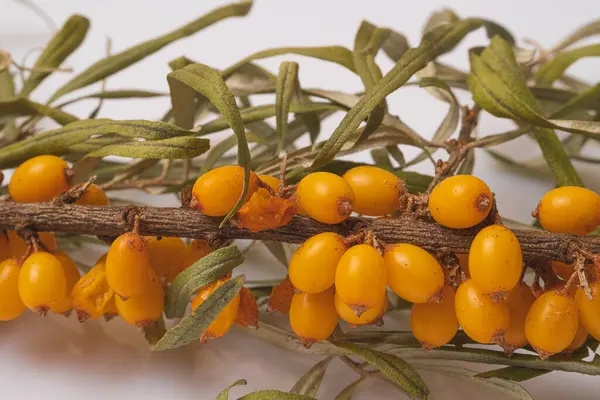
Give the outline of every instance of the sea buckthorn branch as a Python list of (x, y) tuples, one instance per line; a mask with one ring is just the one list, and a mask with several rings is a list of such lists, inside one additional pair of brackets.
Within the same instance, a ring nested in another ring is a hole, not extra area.
[[(141, 219), (139, 230), (141, 235), (186, 237), (191, 238), (212, 238), (266, 240), (293, 243), (300, 243), (313, 236), (323, 232), (333, 232), (346, 236), (357, 233), (362, 229), (369, 228), (381, 243), (410, 243), (435, 252), (467, 253), (471, 243), (481, 226), (468, 229), (448, 229), (432, 221), (416, 217), (408, 213), (392, 219), (379, 219), (352, 217), (340, 224), (329, 225), (320, 223), (304, 216), (296, 216), (286, 225), (274, 230), (254, 232), (238, 228), (230, 223), (219, 229), (220, 218), (207, 217), (194, 210), (183, 208), (137, 207), (136, 211)], [(105, 237), (115, 237), (130, 230), (131, 225), (122, 221), (130, 206), (84, 206), (71, 204), (25, 203), (2, 202), (0, 206), (0, 229), (11, 230), (23, 226), (36, 231), (64, 232)], [(583, 254), (593, 255), (600, 254), (600, 236), (562, 234), (530, 229), (514, 229), (526, 259), (542, 258), (572, 263), (574, 250)]]

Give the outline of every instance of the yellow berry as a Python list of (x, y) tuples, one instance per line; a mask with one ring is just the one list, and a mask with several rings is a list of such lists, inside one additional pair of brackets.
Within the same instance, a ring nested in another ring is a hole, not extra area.
[[(240, 293), (237, 294), (221, 311), (216, 318), (202, 334), (200, 338), (201, 343), (204, 343), (208, 340), (221, 337), (229, 331), (233, 325), (237, 317), (240, 305)], [(192, 302), (192, 310), (194, 310), (202, 304), (214, 291), (225, 283), (228, 279), (228, 276), (224, 279), (220, 279), (208, 286), (199, 290), (197, 295)]]
[(371, 216), (379, 216), (395, 212), (399, 207), (400, 196), (405, 193), (404, 183), (397, 176), (390, 172), (380, 168), (371, 166), (358, 166), (347, 171), (343, 176), (343, 178), (351, 188), (355, 196), (354, 211), (360, 214)]
[[(211, 216), (225, 216), (231, 211), (239, 199), (243, 191), (244, 173), (244, 169), (239, 166), (222, 166), (209, 171), (197, 179), (192, 189), (193, 201), (192, 206), (200, 210), (204, 215)], [(258, 188), (258, 177), (251, 171), (248, 190), (245, 200), (246, 202)]]
[(337, 294), (335, 296), (335, 307), (338, 314), (343, 320), (352, 325), (364, 325), (372, 323), (383, 317), (384, 314), (387, 308), (388, 301), (386, 293), (380, 302), (376, 305), (370, 308), (368, 308), (359, 316), (357, 316), (354, 310), (340, 300)]
[(185, 266), (186, 268), (190, 266), (199, 260), (213, 251), (213, 250), (210, 246), (208, 241), (203, 239), (195, 239), (190, 242), (185, 252)]
[(315, 294), (303, 293), (293, 295), (289, 313), (290, 324), (294, 333), (306, 343), (317, 342), (325, 340), (332, 334), (337, 325), (339, 317), (336, 310), (334, 294), (332, 289), (324, 292)]
[(18, 285), (20, 269), (21, 268), (17, 260), (13, 258), (9, 258), (0, 263), (0, 321), (8, 321), (17, 318), (26, 308), (25, 304), (23, 303), (19, 294)]
[(80, 198), (75, 203), (79, 205), (98, 206), (109, 205), (109, 200), (104, 190), (95, 184), (91, 184)]
[(352, 247), (344, 253), (337, 266), (335, 277), (335, 283), (336, 291), (341, 301), (353, 308), (358, 315), (363, 311), (379, 304), (386, 291), (386, 267), (382, 257), (376, 249), (371, 246), (363, 244)]
[(344, 238), (338, 234), (331, 232), (326, 232), (314, 236), (305, 241), (295, 252), (291, 258), (288, 271), (289, 278), (295, 288), (302, 292), (311, 293), (318, 293), (326, 290), (334, 284), (337, 266), (342, 256), (348, 247), (345, 243)]
[(552, 190), (545, 194), (538, 206), (538, 218), (541, 224), (547, 231), (561, 233), (565, 233), (585, 235), (591, 232), (600, 225), (600, 196), (594, 192), (586, 188), (570, 186), (564, 186)]
[(352, 212), (354, 207), (355, 196), (352, 189), (344, 179), (334, 174), (325, 172), (316, 172), (305, 176), (299, 183), (296, 192), (296, 200), (298, 207), (310, 217), (320, 222), (328, 224), (336, 224), (342, 222), (348, 218)]
[(124, 298), (141, 295), (156, 275), (151, 268), (149, 253), (147, 244), (144, 238), (135, 233), (125, 233), (118, 237), (111, 245), (107, 253), (106, 266), (106, 275), (109, 286), (115, 293)]
[(258, 175), (259, 179), (267, 185), (276, 193), (278, 192), (281, 181), (277, 178), (272, 176), (266, 175)]
[(119, 315), (127, 323), (140, 327), (144, 327), (159, 319), (163, 313), (164, 307), (164, 293), (162, 285), (159, 279), (155, 277), (142, 293), (131, 297), (125, 300), (118, 296), (115, 297), (115, 304)]
[[(20, 258), (24, 256), (27, 250), (28, 244), (14, 231), (8, 231), (7, 236), (9, 241), (9, 245), (12, 256), (16, 258)], [(57, 243), (55, 238), (53, 234), (49, 232), (38, 232), (38, 236), (40, 240), (47, 250), (51, 252), (57, 250)]]
[(511, 230), (501, 225), (491, 225), (480, 230), (472, 242), (469, 253), (469, 270), (470, 276), (484, 294), (499, 294), (511, 291), (520, 280), (523, 268), (523, 261), (521, 248), (518, 239)]
[(492, 194), (488, 186), (480, 179), (474, 176), (468, 175), (457, 175), (445, 179), (436, 186), (429, 197), (428, 207), (431, 215), (439, 224), (449, 228), (458, 229), (468, 228), (476, 225), (482, 222), (488, 215), (492, 207)]
[(63, 305), (68, 297), (67, 288), (67, 281), (64, 267), (60, 260), (55, 256), (46, 252), (36, 252), (29, 256), (22, 265), (19, 275), (19, 280), (18, 285), (21, 298), (24, 304), (33, 311), (45, 314), (51, 309), (55, 309)]
[(0, 232), (0, 261), (6, 260), (12, 256), (9, 243), (8, 238), (5, 234)]
[(600, 341), (600, 281), (596, 281), (589, 284), (593, 299), (591, 300), (588, 299), (583, 288), (577, 288), (575, 297), (579, 312), (580, 319), (582, 324), (592, 337)]
[(79, 271), (74, 261), (65, 253), (61, 251), (57, 251), (52, 254), (59, 259), (63, 266), (66, 282), (66, 289), (67, 297), (63, 301), (56, 305), (50, 307), (51, 311), (58, 313), (65, 313), (69, 311), (73, 308), (73, 303), (72, 292), (74, 287), (80, 278), (81, 276)]
[(455, 290), (450, 285), (445, 285), (442, 290), (441, 298), (439, 302), (433, 302), (414, 304), (411, 310), (410, 319), (410, 325), (413, 335), (427, 348), (432, 348), (442, 346), (448, 343), (455, 335), (458, 329), (459, 325), (455, 312)]
[(69, 168), (65, 161), (58, 157), (51, 155), (42, 155), (31, 158), (19, 165), (14, 172), (9, 183), (9, 193), (12, 199), (16, 202), (24, 203), (43, 202), (49, 201), (66, 191), (69, 187)]
[(151, 266), (160, 276), (164, 276), (167, 282), (172, 282), (178, 274), (186, 268), (186, 257), (188, 250), (187, 246), (182, 239), (175, 237), (145, 237), (147, 243)]
[(482, 344), (501, 343), (506, 330), (509, 328), (510, 322), (509, 310), (507, 305), (504, 301), (494, 302), (489, 295), (482, 293), (475, 283), (471, 278), (460, 284), (456, 292), (455, 301), (455, 312), (458, 320), (463, 330), (471, 339)]
[(525, 320), (528, 312), (535, 299), (530, 287), (523, 282), (519, 282), (514, 289), (510, 291), (506, 300), (510, 315), (510, 324), (504, 335), (504, 340), (502, 344), (506, 352), (511, 353), (515, 350), (524, 346), (528, 343), (525, 334)]
[(116, 303), (116, 298), (118, 298), (118, 296), (114, 295), (114, 291), (113, 294), (108, 301), (105, 308), (104, 313), (105, 318), (108, 320), (108, 318), (113, 317), (119, 315), (118, 308), (117, 310)]
[(113, 296), (113, 292), (109, 287), (106, 279), (105, 266), (106, 257), (104, 256), (82, 277), (81, 277), (74, 287), (72, 293), (73, 301), (73, 305), (77, 313), (79, 321), (82, 322), (89, 319), (92, 320), (96, 319), (104, 314), (108, 303)]
[(431, 254), (419, 247), (409, 244), (402, 243), (389, 246), (384, 253), (384, 259), (387, 270), (387, 282), (390, 287), (397, 295), (406, 300), (415, 303), (424, 303), (429, 301), (440, 293), (444, 285), (444, 273), (440, 264)]
[(575, 337), (579, 324), (579, 315), (575, 300), (567, 293), (563, 293), (557, 290), (549, 290), (536, 299), (532, 305), (527, 315), (525, 323), (525, 332), (528, 342), (538, 353), (543, 358), (562, 351), (566, 349)]
[(581, 323), (580, 323), (575, 336), (574, 338), (569, 345), (564, 351), (571, 353), (583, 346), (587, 339), (589, 335), (587, 331)]

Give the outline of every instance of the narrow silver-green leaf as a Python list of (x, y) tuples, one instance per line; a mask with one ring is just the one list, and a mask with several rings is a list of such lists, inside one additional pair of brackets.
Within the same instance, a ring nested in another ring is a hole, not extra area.
[(300, 394), (316, 397), (320, 386), (323, 380), (327, 368), (333, 357), (329, 356), (314, 365), (310, 370), (306, 372), (292, 388), (290, 392)]
[(105, 146), (88, 154), (89, 157), (104, 157), (109, 155), (142, 159), (188, 159), (196, 157), (204, 153), (210, 149), (210, 141), (206, 139), (191, 137), (176, 137), (158, 140), (139, 140), (110, 145)]
[(511, 381), (518, 382), (522, 382), (545, 374), (550, 371), (545, 370), (528, 368), (524, 367), (517, 367), (511, 366), (498, 369), (492, 370), (475, 375), (476, 378), (498, 378), (505, 379)]
[(398, 62), (348, 113), (323, 147), (314, 161), (314, 166), (322, 166), (335, 157), (339, 151), (363, 121), (383, 99), (405, 83), (410, 77), (440, 55), (454, 48), (465, 35), (481, 26), (481, 21), (474, 19), (465, 19), (450, 25), (444, 25), (425, 35), (419, 47), (411, 49), (404, 53)]
[(166, 293), (165, 302), (165, 315), (169, 318), (179, 317), (184, 314), (193, 294), (200, 288), (218, 279), (232, 270), (243, 262), (244, 256), (235, 245), (230, 245), (216, 250), (204, 257), (182, 272), (174, 279)]
[(382, 373), (393, 382), (404, 389), (412, 398), (426, 399), (429, 392), (427, 386), (418, 373), (407, 363), (399, 357), (391, 354), (379, 352), (363, 346), (359, 346), (348, 342), (337, 342), (335, 345), (349, 352), (349, 354), (357, 356), (363, 360), (379, 369)]
[[(13, 77), (9, 68), (10, 64), (10, 57), (7, 53), (0, 51), (0, 105), (1, 102), (13, 100), (15, 96), (15, 87)], [(18, 138), (19, 131), (16, 124), (16, 118), (4, 118), (0, 117), (0, 138), (4, 145), (11, 143)]]
[(161, 338), (165, 335), (166, 331), (164, 318), (161, 316), (158, 320), (153, 322), (149, 325), (143, 328), (144, 336), (149, 345), (152, 346), (156, 345)]
[(556, 45), (549, 50), (550, 53), (554, 53), (562, 50), (588, 37), (596, 35), (600, 35), (600, 19), (596, 19), (580, 27)]
[(566, 70), (568, 68), (574, 63), (582, 58), (589, 57), (600, 57), (600, 44), (594, 44), (559, 53), (555, 57), (541, 65), (534, 75), (536, 82), (541, 85), (551, 85), (556, 80), (562, 76)]
[(40, 104), (23, 97), (15, 97), (9, 100), (0, 101), (0, 121), (23, 116), (32, 116), (43, 115), (50, 118), (60, 125), (65, 125), (78, 120), (78, 118), (57, 108), (50, 107), (46, 105)]
[(386, 169), (391, 170), (393, 167), (391, 162), (389, 158), (389, 154), (387, 148), (374, 148), (370, 153), (376, 166)]
[(122, 70), (165, 47), (173, 42), (191, 35), (226, 18), (240, 16), (244, 16), (250, 11), (252, 4), (252, 0), (244, 0), (218, 8), (199, 18), (167, 34), (158, 37), (135, 46), (111, 56), (100, 60), (89, 67), (83, 72), (72, 79), (58, 89), (48, 102), (51, 102), (68, 93), (99, 81), (106, 77)]
[(289, 110), (298, 78), (298, 64), (295, 62), (284, 62), (280, 64), (279, 73), (276, 86), (276, 126), (279, 137), (279, 140), (277, 150), (278, 153), (282, 151), (288, 127)]
[[(214, 146), (207, 155), (203, 163), (201, 168), (200, 175), (204, 174), (214, 167), (227, 151), (228, 151), (235, 147), (237, 143), (237, 139), (235, 135), (231, 135)], [(251, 142), (264, 143), (264, 140), (256, 135), (250, 132), (246, 134), (247, 141)]]
[(32, 71), (23, 85), (20, 96), (27, 97), (51, 72), (36, 71), (36, 69), (51, 69), (60, 67), (63, 61), (78, 48), (85, 38), (89, 28), (90, 24), (89, 20), (83, 16), (74, 13), (65, 23), (60, 30), (52, 38), (46, 46), (34, 65)]
[(229, 391), (234, 387), (239, 386), (243, 386), (247, 385), (247, 381), (245, 379), (241, 379), (234, 382), (221, 391), (217, 397), (216, 396), (216, 400), (229, 400)]
[(562, 105), (562, 107), (552, 113), (549, 117), (554, 119), (558, 118), (562, 118), (568, 116), (572, 112), (579, 109), (584, 109), (595, 105), (600, 104), (600, 83), (597, 83), (571, 99), (567, 102)]
[(380, 46), (383, 51), (392, 61), (397, 62), (400, 58), (410, 47), (407, 38), (403, 35), (397, 32), (390, 29), (387, 37)]
[(305, 395), (292, 393), (283, 392), (278, 390), (262, 390), (253, 392), (239, 398), (238, 400), (318, 400), (313, 397)]
[(184, 346), (198, 339), (202, 333), (206, 330), (219, 314), (236, 296), (243, 286), (245, 277), (241, 275), (232, 278), (216, 289), (194, 310), (190, 314), (186, 316), (176, 325), (168, 330), (152, 349), (158, 351), (172, 349)]
[(361, 377), (349, 385), (340, 392), (334, 399), (335, 400), (352, 400), (354, 392), (357, 386), (364, 381), (365, 378)]
[(61, 108), (80, 101), (90, 99), (101, 99), (108, 100), (140, 98), (150, 98), (167, 96), (169, 94), (165, 93), (145, 90), (133, 89), (115, 89), (113, 90), (104, 90), (99, 92), (81, 96), (62, 103), (56, 106), (56, 108)]

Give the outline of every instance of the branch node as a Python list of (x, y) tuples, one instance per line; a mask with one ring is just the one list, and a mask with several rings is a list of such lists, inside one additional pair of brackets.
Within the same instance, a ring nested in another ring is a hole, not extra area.
[(141, 215), (141, 210), (138, 206), (132, 205), (127, 205), (123, 210), (120, 215), (122, 224), (126, 229), (139, 234), (140, 222), (142, 218)]
[(92, 183), (96, 180), (96, 176), (91, 176), (87, 181), (83, 183), (77, 184), (72, 187), (65, 192), (58, 196), (53, 200), (53, 205), (70, 204), (75, 203), (87, 190)]
[(180, 194), (180, 198), (181, 208), (189, 208), (191, 207), (192, 195), (193, 186), (192, 185), (188, 185), (181, 190)]

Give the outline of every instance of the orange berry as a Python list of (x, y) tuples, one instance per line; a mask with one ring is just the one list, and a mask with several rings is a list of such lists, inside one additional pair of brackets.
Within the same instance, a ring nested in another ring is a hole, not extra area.
[[(231, 165), (216, 168), (207, 172), (196, 180), (192, 190), (193, 199), (192, 202), (192, 207), (200, 210), (204, 215), (211, 216), (225, 216), (231, 211), (239, 199), (243, 191), (244, 170), (241, 166)], [(246, 202), (258, 188), (258, 178), (256, 174), (251, 171), (248, 190), (245, 200)]]
[(595, 281), (589, 284), (593, 299), (591, 300), (588, 299), (583, 288), (577, 288), (575, 298), (578, 308), (581, 322), (584, 327), (595, 339), (600, 340), (600, 281)]
[(281, 181), (277, 178), (272, 176), (266, 175), (258, 175), (258, 178), (267, 185), (276, 193), (278, 192)]
[(73, 304), (72, 291), (81, 276), (79, 271), (74, 261), (65, 253), (61, 251), (57, 251), (52, 254), (59, 259), (63, 266), (66, 283), (66, 289), (67, 297), (60, 303), (50, 308), (54, 313), (65, 313), (69, 311), (73, 308)]
[(397, 176), (390, 172), (380, 168), (371, 166), (358, 166), (347, 171), (343, 176), (343, 178), (351, 188), (355, 196), (354, 211), (360, 214), (371, 216), (379, 216), (392, 213), (398, 210), (400, 197), (405, 193), (404, 183)]
[(367, 309), (359, 316), (357, 316), (354, 310), (340, 300), (337, 294), (335, 296), (335, 308), (340, 317), (349, 324), (354, 325), (364, 325), (373, 323), (383, 316), (387, 308), (388, 303), (387, 294), (385, 294), (380, 302), (376, 305)]
[(108, 303), (113, 296), (113, 291), (109, 287), (106, 279), (105, 266), (106, 257), (104, 255), (84, 276), (80, 278), (73, 288), (72, 294), (73, 300), (73, 305), (77, 313), (79, 321), (82, 322), (89, 319), (93, 320), (105, 314)]
[(574, 339), (579, 325), (579, 315), (576, 302), (568, 293), (563, 293), (557, 290), (549, 290), (537, 298), (532, 305), (527, 315), (525, 323), (525, 334), (530, 345), (537, 351), (542, 359), (551, 355), (565, 350)]
[(538, 205), (537, 209), (539, 221), (546, 231), (561, 233), (565, 233), (585, 235), (591, 232), (600, 225), (600, 196), (594, 192), (586, 188), (571, 186), (564, 186), (552, 190), (545, 194)]
[(442, 290), (441, 300), (437, 302), (414, 304), (411, 310), (410, 319), (410, 326), (414, 336), (427, 348), (432, 348), (442, 346), (448, 343), (455, 335), (459, 326), (458, 320), (455, 313), (455, 291), (453, 287), (445, 285)]
[(131, 297), (125, 300), (118, 296), (114, 297), (119, 316), (127, 323), (140, 327), (145, 327), (149, 325), (160, 318), (164, 309), (164, 293), (162, 285), (158, 277), (149, 281), (150, 282), (142, 293)]
[(574, 270), (574, 266), (570, 264), (568, 264), (558, 261), (552, 261), (551, 264), (553, 272), (559, 277), (564, 280), (568, 280), (571, 275), (573, 274)]
[(439, 224), (449, 228), (458, 229), (468, 228), (476, 225), (482, 222), (488, 215), (492, 207), (492, 194), (488, 186), (480, 179), (474, 176), (468, 175), (456, 175), (445, 179), (436, 186), (429, 197), (428, 207), (431, 215)]
[(400, 297), (408, 301), (415, 303), (424, 303), (431, 300), (440, 293), (444, 285), (444, 273), (440, 264), (431, 254), (419, 247), (409, 244), (402, 243), (389, 246), (384, 253), (384, 259), (387, 270), (387, 282), (391, 289)]
[(317, 342), (325, 340), (332, 334), (337, 325), (339, 317), (336, 310), (333, 290), (329, 290), (324, 292), (315, 294), (303, 293), (294, 295), (291, 304), (289, 314), (290, 324), (295, 334), (304, 341), (307, 345), (313, 342)]
[(80, 198), (75, 203), (79, 205), (98, 206), (109, 205), (109, 200), (104, 190), (95, 184), (91, 184)]
[(20, 297), (18, 288), (19, 274), (21, 268), (17, 260), (13, 258), (9, 258), (0, 263), (0, 321), (7, 321), (15, 319), (24, 311), (26, 307)]
[(114, 295), (114, 291), (113, 294), (109, 299), (106, 305), (104, 312), (105, 319), (107, 320), (112, 317), (119, 315), (118, 308), (117, 310), (116, 303), (116, 298), (118, 298), (118, 296)]
[(186, 254), (188, 250), (187, 246), (182, 239), (175, 237), (145, 237), (147, 245), (151, 266), (159, 276), (164, 276), (167, 282), (172, 282), (179, 273), (186, 269)]
[(30, 255), (23, 264), (20, 271), (18, 285), (19, 293), (24, 304), (33, 311), (44, 314), (51, 309), (53, 310), (63, 305), (68, 297), (67, 288), (67, 281), (63, 264), (56, 256), (46, 252), (37, 252)]
[(10, 249), (8, 238), (6, 235), (0, 232), (0, 261), (6, 260), (12, 256)]
[(469, 270), (470, 276), (484, 294), (497, 294), (509, 292), (515, 287), (520, 280), (523, 268), (523, 261), (521, 248), (517, 238), (511, 230), (501, 225), (491, 225), (480, 230), (472, 242), (469, 253)]
[(525, 334), (525, 320), (528, 312), (535, 299), (530, 287), (523, 282), (519, 282), (515, 287), (508, 295), (506, 302), (510, 313), (510, 324), (504, 335), (503, 347), (507, 353), (511, 353), (515, 350), (524, 346), (528, 343)]
[(122, 297), (126, 298), (143, 294), (145, 290), (156, 276), (151, 267), (148, 246), (145, 239), (138, 234), (133, 232), (123, 234), (116, 239), (111, 245), (107, 253), (106, 266), (106, 275), (109, 286), (115, 293)]
[(567, 352), (571, 353), (578, 349), (584, 345), (589, 335), (587, 331), (581, 323), (580, 323), (575, 336), (574, 338), (569, 345), (564, 351)]
[[(14, 231), (8, 231), (7, 236), (9, 241), (9, 245), (12, 256), (16, 258), (20, 258), (24, 256), (27, 250), (28, 244)], [(38, 232), (38, 236), (40, 240), (47, 250), (51, 252), (57, 250), (57, 243), (55, 238), (53, 234), (49, 232)]]
[(12, 199), (16, 202), (24, 203), (43, 202), (49, 201), (66, 191), (69, 187), (69, 169), (67, 163), (60, 158), (52, 155), (41, 155), (29, 159), (17, 167), (13, 174), (9, 183), (9, 193)]
[(348, 248), (342, 236), (332, 232), (326, 232), (316, 235), (310, 238), (300, 245), (291, 258), (289, 264), (288, 272), (290, 280), (294, 287), (302, 292), (311, 293), (318, 293), (326, 290), (334, 284), (337, 266), (344, 253)]
[(208, 241), (203, 239), (193, 239), (189, 244), (185, 253), (185, 267), (187, 268), (199, 260), (213, 251), (213, 250), (210, 246)]
[(458, 320), (463, 330), (470, 338), (479, 343), (485, 344), (496, 343), (501, 343), (504, 335), (510, 324), (510, 318), (508, 306), (505, 301), (494, 302), (489, 295), (482, 293), (475, 283), (472, 279), (468, 279), (460, 284), (456, 292), (455, 299), (455, 312)]
[(374, 307), (381, 302), (382, 298), (386, 292), (386, 266), (382, 257), (376, 249), (371, 246), (363, 244), (352, 247), (344, 253), (337, 266), (335, 278), (335, 285), (337, 294), (342, 302), (354, 309), (357, 315), (369, 308)]
[[(200, 342), (204, 343), (208, 340), (221, 337), (229, 331), (233, 325), (237, 317), (240, 305), (240, 293), (238, 292), (236, 296), (221, 311), (216, 318), (202, 334), (200, 337)], [(216, 289), (224, 284), (228, 279), (219, 279), (212, 284), (199, 290), (197, 295), (192, 302), (192, 310), (194, 310), (202, 304)]]
[(317, 172), (306, 175), (299, 183), (296, 192), (296, 200), (298, 207), (310, 217), (320, 222), (328, 224), (336, 224), (344, 221), (350, 216), (354, 208), (355, 196), (352, 189), (344, 179), (334, 174), (325, 172)]

